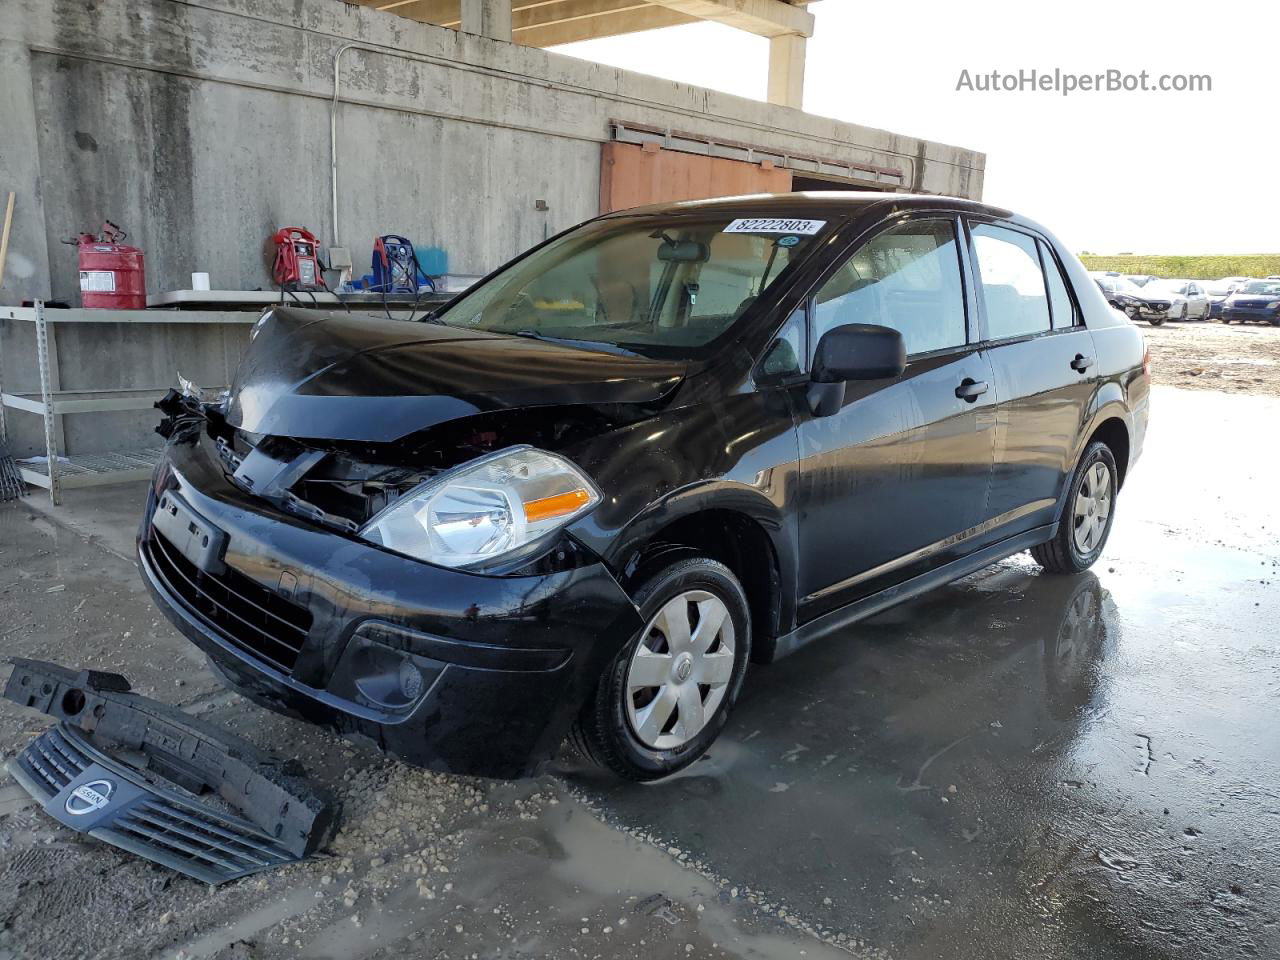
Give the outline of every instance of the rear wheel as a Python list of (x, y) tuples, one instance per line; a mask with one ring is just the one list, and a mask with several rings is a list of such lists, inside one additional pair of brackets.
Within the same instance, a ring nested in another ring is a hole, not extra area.
[(1091, 566), (1100, 556), (1109, 535), (1113, 519), (1118, 476), (1114, 456), (1106, 444), (1095, 441), (1088, 446), (1074, 474), (1059, 519), (1057, 532), (1052, 540), (1032, 548), (1032, 556), (1047, 572), (1068, 574), (1081, 572)]
[(738, 695), (750, 654), (750, 613), (743, 589), (728, 567), (704, 557), (689, 557), (662, 568), (645, 580), (634, 596), (646, 625), (609, 664), (592, 698), (580, 714), (573, 733), (575, 743), (589, 760), (629, 780), (648, 781), (672, 774), (698, 759), (718, 736)]

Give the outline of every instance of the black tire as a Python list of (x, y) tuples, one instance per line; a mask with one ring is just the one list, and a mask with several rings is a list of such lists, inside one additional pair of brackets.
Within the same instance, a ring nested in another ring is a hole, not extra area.
[(1179, 318), (1179, 322), (1185, 322), (1188, 320), (1189, 312), (1189, 306), (1184, 301)]
[[(1058, 574), (1076, 574), (1089, 568), (1099, 557), (1105, 547), (1115, 517), (1118, 488), (1118, 474), (1114, 456), (1106, 444), (1096, 441), (1087, 447), (1073, 475), (1058, 518), (1058, 529), (1053, 539), (1030, 549), (1032, 556), (1046, 572)], [(1110, 508), (1102, 534), (1087, 553), (1082, 551), (1076, 542), (1075, 531), (1074, 504), (1085, 482), (1086, 474), (1098, 463), (1104, 464), (1109, 475), (1111, 497)]]
[(699, 734), (674, 749), (658, 750), (642, 742), (632, 727), (627, 708), (627, 675), (636, 647), (645, 639), (643, 627), (607, 666), (592, 697), (583, 707), (571, 733), (572, 743), (587, 760), (630, 781), (652, 781), (679, 771), (703, 755), (722, 730), (740, 690), (750, 656), (751, 619), (747, 599), (740, 583), (725, 565), (705, 557), (693, 556), (678, 560), (653, 572), (635, 592), (634, 598), (646, 625), (670, 599), (691, 588), (712, 593), (726, 605), (734, 626), (734, 666), (724, 696)]
[(1154, 327), (1159, 327), (1165, 322), (1165, 318), (1161, 317), (1159, 318), (1153, 317), (1148, 319), (1149, 324)]

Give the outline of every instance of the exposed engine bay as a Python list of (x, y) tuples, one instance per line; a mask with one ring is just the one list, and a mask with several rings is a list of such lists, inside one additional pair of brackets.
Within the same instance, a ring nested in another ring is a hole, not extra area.
[(281, 509), (331, 529), (354, 534), (371, 519), (426, 480), (478, 457), (522, 443), (555, 452), (597, 434), (623, 419), (621, 410), (615, 418), (597, 409), (582, 407), (545, 407), (486, 413), (437, 425), (393, 443), (365, 443), (259, 435), (231, 426), (223, 415), (221, 402), (207, 403), (173, 389), (156, 406), (168, 415), (156, 430), (163, 436), (179, 440), (205, 432), (212, 439), (227, 476), (240, 488), (270, 502)]

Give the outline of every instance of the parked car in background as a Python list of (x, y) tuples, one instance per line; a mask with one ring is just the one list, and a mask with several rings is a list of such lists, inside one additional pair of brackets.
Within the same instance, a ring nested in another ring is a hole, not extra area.
[(1269, 323), (1280, 327), (1280, 277), (1270, 279), (1250, 281), (1229, 296), (1222, 307), (1222, 323), (1253, 321)]
[(1167, 318), (1175, 320), (1208, 320), (1210, 311), (1210, 304), (1207, 292), (1202, 282), (1188, 279), (1160, 279), (1152, 281), (1142, 288), (1145, 295), (1149, 298), (1167, 299), (1169, 303)]
[(1210, 319), (1221, 319), (1223, 306), (1228, 296), (1248, 282), (1251, 278), (1243, 277), (1227, 277), (1214, 281), (1206, 281), (1207, 290), (1210, 302)]
[(1133, 320), (1145, 320), (1155, 326), (1162, 324), (1168, 316), (1170, 302), (1158, 298), (1154, 301), (1150, 300), (1145, 292), (1126, 277), (1112, 273), (1093, 271), (1089, 273), (1112, 306), (1120, 310)]
[(703, 201), (616, 212), (582, 224), (520, 256), (419, 324), (273, 306), (257, 324), (228, 394), (214, 404), (172, 394), (163, 401), (169, 443), (155, 473), (137, 545), (142, 574), (157, 604), (232, 686), (260, 704), (360, 737), (409, 762), (448, 771), (520, 777), (550, 759), (568, 733), (594, 762), (632, 780), (654, 780), (694, 763), (723, 730), (747, 672), (908, 598), (1028, 549), (1047, 572), (1076, 575), (1099, 559), (1116, 515), (1117, 498), (1143, 446), (1149, 407), (1149, 360), (1141, 333), (1109, 307), (1078, 261), (1042, 226), (997, 207), (935, 196), (810, 193)]

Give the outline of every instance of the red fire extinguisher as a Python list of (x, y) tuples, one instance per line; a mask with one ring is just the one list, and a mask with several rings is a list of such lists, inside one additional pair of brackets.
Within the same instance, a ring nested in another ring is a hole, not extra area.
[(270, 238), (275, 250), (271, 277), (278, 288), (290, 291), (319, 291), (325, 288), (317, 253), (318, 241), (312, 233), (302, 227), (282, 227)]
[(76, 242), (79, 258), (79, 279), (82, 305), (86, 308), (128, 309), (146, 309), (146, 294), (143, 250), (121, 243), (128, 235), (113, 223), (105, 220), (100, 235), (80, 233)]

